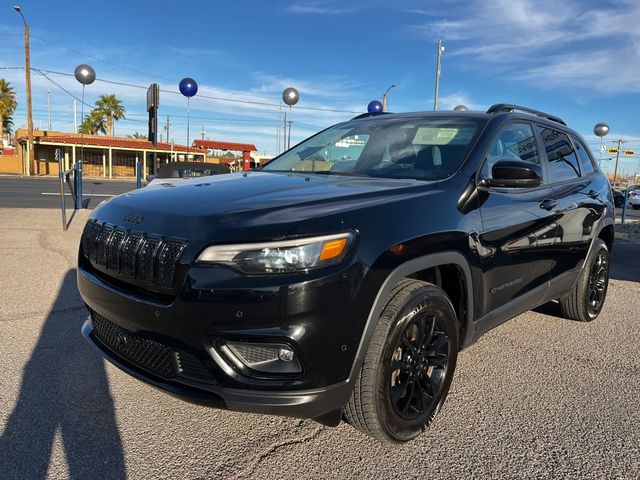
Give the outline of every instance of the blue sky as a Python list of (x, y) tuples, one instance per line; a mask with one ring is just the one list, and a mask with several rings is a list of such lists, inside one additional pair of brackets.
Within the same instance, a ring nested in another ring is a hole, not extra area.
[[(99, 79), (141, 86), (157, 81), (166, 92), (161, 93), (160, 128), (171, 115), (171, 138), (178, 143), (186, 142), (186, 100), (177, 93), (177, 81), (188, 75), (200, 83), (199, 95), (191, 100), (191, 139), (199, 137), (204, 122), (205, 138), (255, 143), (262, 152), (275, 153), (278, 106), (283, 88), (294, 85), (301, 93), (300, 104), (291, 111), (293, 143), (331, 124), (352, 117), (393, 83), (398, 86), (389, 93), (390, 111), (431, 110), (433, 103), (436, 38), (445, 41), (440, 98), (441, 110), (463, 103), (474, 109), (485, 109), (493, 103), (514, 102), (559, 115), (586, 137), (593, 149), (599, 151), (599, 140), (591, 133), (594, 123), (608, 121), (612, 130), (605, 143), (618, 138), (629, 140), (625, 147), (640, 150), (640, 130), (637, 120), (640, 113), (640, 2), (628, 0), (600, 1), (495, 0), (491, 1), (343, 1), (323, 0), (204, 2), (113, 1), (109, 2), (33, 1), (21, 0), (20, 4), (30, 25), (32, 67), (71, 74), (77, 64), (88, 63), (95, 67)], [(25, 124), (24, 71), (10, 68), (23, 66), (22, 22), (9, 1), (0, 2), (0, 76), (14, 84), (20, 97), (15, 125)], [(86, 89), (86, 101), (92, 105), (99, 94), (116, 93), (126, 105), (127, 119), (116, 124), (117, 136), (146, 131), (145, 89), (98, 81)], [(73, 129), (72, 97), (51, 83), (52, 130)], [(33, 71), (34, 126), (47, 128), (47, 78)], [(49, 73), (50, 78), (78, 97), (82, 90), (72, 77)], [(622, 159), (620, 170), (634, 171), (640, 162), (640, 156)], [(612, 169), (612, 162), (604, 162), (604, 169)]]

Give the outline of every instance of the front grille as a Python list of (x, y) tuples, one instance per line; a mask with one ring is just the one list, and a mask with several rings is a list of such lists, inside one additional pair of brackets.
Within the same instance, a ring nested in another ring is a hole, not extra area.
[(164, 288), (171, 288), (175, 285), (176, 268), (180, 258), (186, 246), (186, 242), (174, 239), (167, 239), (157, 235), (131, 231), (91, 219), (84, 228), (82, 239), (82, 246), (85, 256), (94, 264), (120, 274), (131, 279), (138, 279), (148, 284), (155, 284)]
[(172, 378), (176, 375), (172, 352), (167, 346), (129, 331), (117, 325), (98, 314), (94, 312), (92, 313), (93, 333), (98, 340), (108, 348), (128, 361), (163, 378)]
[(92, 310), (91, 315), (93, 326), (93, 334), (97, 340), (113, 352), (131, 363), (165, 379), (182, 378), (202, 383), (216, 384), (217, 380), (196, 356), (183, 350), (174, 350), (163, 344), (130, 331), (117, 325)]

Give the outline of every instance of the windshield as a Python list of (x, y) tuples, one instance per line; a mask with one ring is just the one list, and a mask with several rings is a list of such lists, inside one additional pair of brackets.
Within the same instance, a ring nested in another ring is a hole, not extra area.
[(431, 180), (446, 178), (458, 169), (470, 151), (486, 121), (481, 118), (397, 118), (390, 118), (348, 122), (334, 126), (306, 140), (266, 165), (262, 170), (285, 172), (306, 172), (319, 174), (358, 175), (388, 178), (409, 178)]

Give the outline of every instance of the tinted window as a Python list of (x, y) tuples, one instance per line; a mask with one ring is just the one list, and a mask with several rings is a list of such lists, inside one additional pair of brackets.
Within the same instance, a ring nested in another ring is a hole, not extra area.
[(270, 162), (262, 170), (283, 172), (300, 171), (322, 174), (371, 176), (389, 178), (409, 178), (431, 180), (445, 178), (455, 172), (466, 158), (485, 124), (485, 119), (465, 117), (458, 118), (450, 116), (442, 117), (380, 117), (350, 121), (330, 128), (306, 140)]
[(481, 174), (482, 178), (491, 178), (491, 170), (496, 161), (501, 160), (520, 160), (538, 164), (540, 163), (537, 146), (531, 125), (524, 123), (514, 123), (504, 127), (497, 138), (489, 151)]
[(579, 177), (580, 176), (577, 158), (573, 146), (565, 133), (545, 127), (538, 126), (547, 156), (549, 164), (549, 178), (554, 182), (559, 182)]
[(571, 136), (576, 149), (577, 158), (578, 158), (581, 169), (582, 175), (587, 175), (595, 170), (595, 168), (588, 153), (586, 148), (582, 142), (575, 137)]

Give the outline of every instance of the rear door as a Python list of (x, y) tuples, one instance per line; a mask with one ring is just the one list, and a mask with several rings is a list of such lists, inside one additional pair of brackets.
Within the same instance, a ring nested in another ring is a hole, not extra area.
[[(489, 328), (510, 316), (537, 305), (545, 296), (555, 256), (553, 246), (557, 226), (555, 215), (552, 208), (554, 191), (543, 178), (543, 184), (535, 188), (490, 188), (480, 193), (480, 210), (483, 228), (480, 238), (479, 252), (484, 278), (483, 287), (482, 310), (485, 315), (494, 314), (485, 327)], [(518, 121), (504, 126), (498, 134), (487, 154), (479, 178), (491, 178), (491, 168), (496, 161), (504, 159), (515, 159), (540, 164), (539, 145), (531, 123), (524, 121)]]
[(584, 144), (576, 137), (546, 125), (538, 125), (537, 127), (543, 146), (547, 173), (552, 182), (555, 200), (553, 211), (557, 218), (558, 229), (555, 247), (558, 252), (557, 258), (552, 265), (551, 276), (555, 290), (562, 291), (569, 289), (576, 279), (596, 230), (597, 223), (603, 214), (608, 190), (604, 182), (599, 182), (594, 165)]

